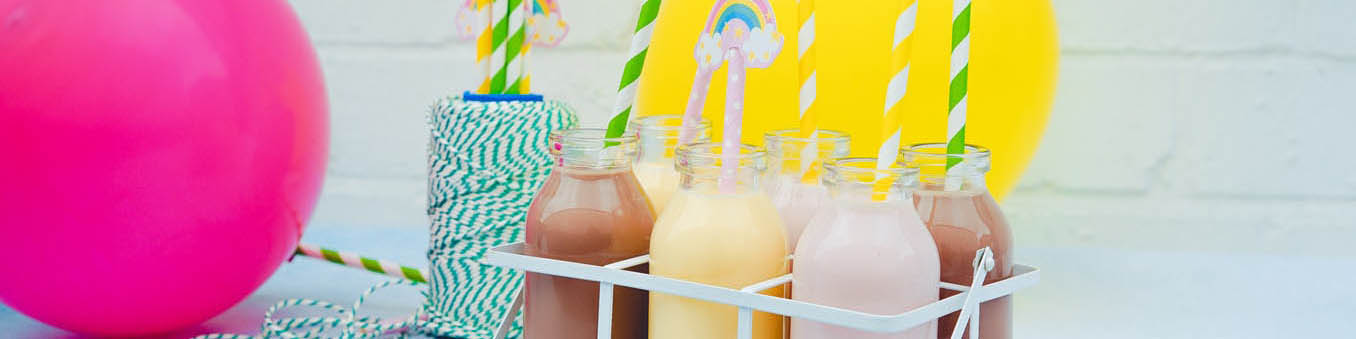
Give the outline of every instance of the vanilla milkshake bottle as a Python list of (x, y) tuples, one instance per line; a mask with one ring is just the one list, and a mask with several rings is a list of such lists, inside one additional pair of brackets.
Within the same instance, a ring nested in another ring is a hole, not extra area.
[[(631, 170), (637, 139), (632, 135), (605, 139), (603, 129), (570, 129), (552, 132), (550, 150), (556, 161), (551, 173), (529, 206), (525, 228), (526, 254), (566, 261), (596, 265), (604, 265), (645, 254), (648, 250), (654, 217), (650, 204)], [(535, 273), (526, 273), (523, 338), (530, 339), (597, 339), (599, 284), (595, 282)], [(644, 291), (618, 286), (614, 290), (611, 338), (644, 338), (646, 334), (647, 295)]]
[[(972, 264), (976, 251), (989, 246), (993, 252), (996, 266), (985, 276), (984, 283), (991, 283), (1011, 276), (1013, 263), (1013, 234), (1001, 210), (986, 188), (984, 176), (989, 168), (990, 151), (985, 148), (967, 144), (965, 154), (947, 155), (945, 143), (911, 145), (900, 152), (905, 165), (920, 169), (920, 186), (914, 193), (914, 205), (934, 238), (940, 255), (941, 281), (968, 286), (974, 277)], [(1011, 339), (1011, 297), (1007, 296), (982, 303), (980, 310), (980, 339)], [(939, 319), (938, 338), (949, 338), (958, 315), (954, 313)], [(939, 296), (943, 298), (959, 293), (943, 289)], [(949, 171), (945, 168), (947, 161), (956, 163)]]
[[(767, 166), (764, 152), (751, 146), (743, 146), (740, 150), (739, 162), (733, 191), (723, 191), (717, 188), (722, 150), (719, 144), (701, 143), (679, 146), (676, 158), (677, 168), (681, 177), (679, 188), (655, 225), (650, 244), (650, 274), (736, 289), (786, 274), (787, 270), (785, 233), (780, 218), (760, 187)], [(649, 334), (651, 339), (679, 339), (700, 338), (707, 339), (736, 338), (737, 311), (735, 307), (655, 292), (650, 294)], [(783, 320), (781, 316), (755, 311), (753, 325), (753, 339), (782, 339)], [(782, 296), (781, 287), (762, 292), (767, 295)]]
[(846, 157), (849, 152), (849, 137), (843, 132), (828, 130), (817, 130), (815, 135), (810, 137), (801, 137), (798, 129), (773, 130), (765, 134), (765, 146), (770, 162), (767, 184), (765, 190), (781, 216), (787, 230), (788, 240), (788, 250), (794, 252), (797, 241), (810, 219), (818, 209), (828, 201), (827, 189), (819, 183), (825, 160)]
[[(656, 213), (662, 212), (678, 186), (679, 176), (674, 166), (674, 158), (678, 140), (678, 135), (683, 123), (682, 115), (653, 115), (639, 118), (631, 122), (628, 128), (637, 135), (639, 148), (634, 166), (634, 172), (654, 207)], [(710, 121), (703, 118), (695, 127), (696, 134), (693, 143), (705, 142), (709, 139)]]
[[(832, 197), (827, 204), (809, 223), (795, 250), (793, 299), (868, 313), (892, 315), (906, 312), (938, 300), (939, 272), (938, 253), (932, 237), (913, 208), (910, 196), (918, 171), (899, 166), (876, 171), (874, 158), (849, 158), (830, 161), (826, 166), (823, 182)], [(802, 319), (791, 319), (791, 339), (863, 338), (868, 339), (932, 339), (936, 337), (936, 321), (929, 322), (900, 333), (879, 333), (864, 331)]]

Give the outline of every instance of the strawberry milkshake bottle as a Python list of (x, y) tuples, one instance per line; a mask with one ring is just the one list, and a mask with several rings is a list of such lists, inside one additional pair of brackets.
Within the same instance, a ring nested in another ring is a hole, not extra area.
[(828, 190), (819, 183), (825, 161), (847, 156), (849, 152), (849, 136), (843, 132), (828, 130), (817, 130), (814, 136), (800, 137), (799, 129), (785, 129), (766, 132), (765, 137), (765, 147), (768, 153), (769, 161), (768, 179), (765, 190), (787, 227), (788, 250), (794, 252), (797, 242), (803, 230), (819, 207), (826, 204), (829, 199)]
[[(827, 204), (809, 223), (795, 250), (793, 299), (868, 313), (891, 315), (905, 312), (938, 301), (939, 271), (938, 253), (932, 237), (913, 208), (911, 196), (918, 170), (897, 166), (877, 171), (875, 158), (850, 158), (831, 161), (826, 165), (823, 181), (831, 196)], [(936, 321), (930, 322), (899, 333), (874, 333), (794, 317), (791, 322), (791, 337), (798, 339), (861, 338), (866, 339), (931, 339), (936, 337)]]

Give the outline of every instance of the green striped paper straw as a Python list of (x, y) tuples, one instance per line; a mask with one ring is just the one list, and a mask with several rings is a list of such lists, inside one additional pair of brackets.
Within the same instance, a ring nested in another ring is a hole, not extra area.
[(655, 20), (659, 11), (661, 0), (646, 0), (641, 7), (633, 37), (628, 60), (623, 71), (618, 94), (614, 107), (614, 116), (610, 119), (605, 136), (609, 138), (619, 137), (625, 132), (636, 97), (638, 80), (643, 70), (646, 57), (650, 43)]
[(504, 70), (506, 87), (503, 93), (510, 94), (527, 94), (521, 90), (522, 85), (523, 55), (527, 50), (524, 43), (526, 40), (525, 1), (521, 0), (505, 0), (507, 7), (507, 11), (502, 22), (507, 26), (508, 32), (505, 50)]
[(365, 270), (398, 278), (410, 280), (419, 283), (427, 283), (426, 277), (430, 276), (426, 270), (400, 265), (390, 261), (370, 258), (347, 252), (338, 251), (310, 244), (300, 243), (295, 253), (301, 255), (324, 260), (333, 263)]
[(505, 60), (507, 60), (506, 48), (509, 29), (508, 18), (508, 14), (510, 10), (508, 6), (509, 0), (493, 0), (492, 13), (502, 12), (505, 14), (497, 19), (492, 19), (493, 24), (492, 29), (492, 51), (490, 63), (492, 64), (499, 63), (491, 78), (490, 89), (489, 94), (504, 94), (507, 86), (507, 67)]
[[(949, 94), (949, 111), (947, 119), (947, 153), (956, 155), (965, 154), (965, 130), (967, 109), (968, 75), (968, 65), (970, 54), (970, 32), (971, 0), (955, 0), (953, 10), (952, 41), (951, 59), (950, 64), (951, 80)], [(961, 157), (947, 157), (946, 169), (950, 169), (961, 161)]]

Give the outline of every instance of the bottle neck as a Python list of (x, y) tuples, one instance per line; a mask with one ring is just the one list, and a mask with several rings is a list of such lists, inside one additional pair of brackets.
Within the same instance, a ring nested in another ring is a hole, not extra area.
[[(681, 115), (655, 115), (636, 119), (631, 125), (630, 130), (636, 133), (638, 148), (636, 159), (636, 163), (656, 163), (668, 165), (672, 164), (676, 155), (676, 151), (679, 141), (679, 133), (682, 127), (683, 120)], [(695, 129), (697, 135), (693, 141), (697, 143), (709, 141), (710, 125), (708, 121), (702, 120)]]
[(577, 128), (551, 132), (549, 150), (557, 168), (596, 169), (602, 170), (619, 169), (630, 169), (635, 156), (636, 150), (636, 139), (634, 135), (624, 135), (620, 137), (612, 138), (605, 137), (606, 130), (598, 129)]
[(920, 171), (918, 191), (961, 191), (982, 192), (987, 191), (985, 177), (990, 165), (990, 153), (988, 149), (980, 146), (972, 145), (965, 145), (963, 152), (951, 153), (946, 143), (926, 143), (910, 145), (900, 152), (902, 164)]
[[(737, 171), (736, 179), (734, 187), (734, 194), (742, 194), (762, 192), (763, 179), (763, 175), (759, 174), (753, 168), (739, 167)], [(680, 188), (684, 190), (706, 193), (718, 193), (718, 175), (697, 175), (684, 173), (680, 177)], [(712, 172), (717, 172), (720, 170), (716, 169)]]
[(769, 161), (769, 175), (795, 176), (807, 183), (816, 183), (822, 171), (822, 165), (825, 160), (846, 157), (849, 152), (849, 138), (846, 133), (829, 130), (815, 130), (811, 136), (802, 137), (799, 129), (788, 129), (771, 131), (765, 134), (765, 144)]
[(883, 170), (876, 169), (875, 158), (845, 158), (831, 161), (825, 165), (823, 182), (835, 202), (902, 204), (911, 201), (912, 191), (918, 184), (918, 170), (896, 165)]
[(656, 137), (652, 138), (641, 137), (636, 162), (639, 163), (672, 163), (674, 155), (673, 153), (676, 148), (677, 138), (660, 138)]
[(987, 191), (985, 176), (982, 174), (954, 174), (920, 175), (916, 190), (921, 191), (953, 191), (982, 192)]
[[(765, 153), (759, 148), (748, 145), (742, 145), (733, 168), (733, 172), (722, 172), (722, 165), (725, 160), (720, 145), (712, 143), (696, 143), (679, 146), (674, 164), (680, 175), (679, 185), (681, 190), (715, 194), (761, 194), (761, 188), (767, 167)], [(733, 191), (721, 191), (720, 186), (722, 176), (728, 176), (732, 184)]]

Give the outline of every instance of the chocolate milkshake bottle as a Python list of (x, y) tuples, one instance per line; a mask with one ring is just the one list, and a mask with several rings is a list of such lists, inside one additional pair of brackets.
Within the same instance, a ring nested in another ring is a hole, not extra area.
[[(941, 281), (968, 286), (974, 277), (972, 264), (976, 251), (984, 247), (991, 247), (996, 266), (984, 279), (986, 284), (1012, 276), (1013, 254), (1013, 234), (1001, 210), (986, 188), (984, 177), (990, 166), (990, 151), (983, 147), (967, 145), (965, 154), (947, 155), (945, 143), (911, 145), (900, 152), (905, 165), (920, 169), (920, 184), (914, 195), (914, 206), (935, 240), (940, 259)], [(980, 310), (980, 339), (1011, 339), (1011, 296), (982, 303)], [(938, 338), (950, 338), (958, 314), (953, 313), (939, 319)], [(942, 289), (939, 297), (944, 298), (959, 293)], [(949, 170), (945, 169), (947, 161), (958, 162)]]
[[(639, 149), (633, 170), (654, 207), (656, 214), (661, 213), (678, 187), (679, 175), (674, 166), (675, 151), (678, 145), (678, 135), (683, 123), (682, 115), (655, 115), (638, 118), (631, 122), (628, 128), (638, 136)], [(710, 120), (702, 119), (696, 126), (696, 136), (692, 143), (708, 142), (710, 130)]]
[(828, 205), (829, 197), (828, 190), (819, 182), (825, 160), (841, 158), (849, 154), (849, 137), (846, 133), (832, 130), (819, 130), (811, 137), (801, 137), (798, 129), (771, 130), (765, 134), (765, 146), (769, 160), (768, 180), (765, 189), (771, 201), (781, 216), (787, 230), (788, 251), (794, 252), (798, 240), (802, 232), (820, 206)]
[[(554, 168), (528, 209), (526, 227), (526, 252), (530, 255), (593, 265), (603, 265), (646, 254), (655, 217), (651, 205), (631, 170), (636, 150), (636, 138), (633, 134), (615, 138), (604, 138), (605, 129), (582, 129), (557, 130), (550, 135), (550, 151), (556, 161)], [(594, 282), (528, 272), (525, 286), (524, 339), (595, 339), (597, 334), (599, 284)], [(618, 286), (614, 291), (612, 338), (646, 338), (648, 296), (642, 291)]]

